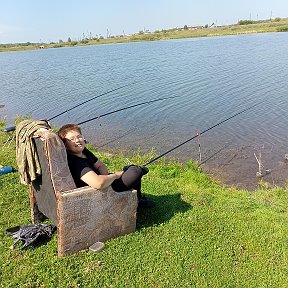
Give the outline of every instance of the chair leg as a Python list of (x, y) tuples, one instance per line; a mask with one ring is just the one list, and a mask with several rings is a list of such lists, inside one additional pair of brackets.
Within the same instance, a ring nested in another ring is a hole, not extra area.
[(30, 200), (31, 218), (33, 224), (36, 224), (44, 221), (44, 220), (48, 218), (40, 211), (39, 211), (36, 200), (34, 193), (33, 187), (30, 184), (29, 186)]

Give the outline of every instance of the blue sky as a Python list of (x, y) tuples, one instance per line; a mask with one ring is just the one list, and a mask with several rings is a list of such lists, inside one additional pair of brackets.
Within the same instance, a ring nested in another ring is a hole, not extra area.
[(216, 23), (220, 25), (232, 24), (245, 19), (259, 20), (279, 17), (284, 18), (288, 17), (288, 0), (238, 0), (234, 1), (228, 0), (207, 0), (203, 1), (181, 0), (145, 0), (141, 1), (123, 0), (81, 0), (0, 0), (0, 43), (33, 42), (57, 42), (61, 40), (67, 41), (68, 37), (74, 40), (80, 40), (83, 35), (98, 35), (107, 36), (107, 31), (110, 35), (131, 34), (146, 29), (152, 31), (178, 27)]

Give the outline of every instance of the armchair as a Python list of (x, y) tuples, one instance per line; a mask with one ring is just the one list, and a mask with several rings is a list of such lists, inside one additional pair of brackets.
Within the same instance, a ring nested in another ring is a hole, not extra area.
[(104, 241), (118, 236), (127, 234), (135, 231), (136, 227), (137, 197), (137, 191), (115, 192), (111, 187), (104, 190), (99, 190), (88, 187), (76, 188), (75, 184), (69, 170), (65, 146), (58, 135), (49, 130), (38, 132), (35, 133), (34, 140), (42, 172), (36, 179), (29, 184), (31, 213), (33, 223), (37, 223), (42, 222), (45, 218), (49, 218), (57, 226), (58, 242), (58, 255), (61, 256), (73, 253), (87, 248), (97, 241)]

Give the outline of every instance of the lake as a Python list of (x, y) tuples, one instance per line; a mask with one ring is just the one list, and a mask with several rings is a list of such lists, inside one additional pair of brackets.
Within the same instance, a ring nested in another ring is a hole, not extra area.
[(257, 187), (258, 160), (261, 154), (263, 169), (268, 169), (272, 172), (262, 179), (273, 185), (285, 185), (288, 177), (288, 165), (283, 157), (288, 151), (287, 143), (288, 77), (288, 33), (266, 33), (258, 34), (119, 44), (50, 49), (31, 51), (0, 53), (0, 103), (6, 106), (0, 109), (1, 115), (7, 117), (8, 122), (12, 122), (15, 115), (31, 114), (34, 119), (48, 119), (88, 99), (126, 85), (122, 88), (91, 101), (52, 120), (51, 124), (58, 127), (67, 123), (78, 123), (104, 113), (142, 102), (165, 97), (173, 98), (129, 109), (83, 124), (83, 133), (90, 143), (102, 150), (113, 151), (127, 151), (140, 149), (146, 153), (153, 149), (159, 154), (168, 150), (221, 121), (257, 103), (257, 106), (231, 119), (166, 155), (182, 162), (190, 160), (198, 161), (201, 153), (202, 169), (213, 177), (235, 187), (253, 189)]

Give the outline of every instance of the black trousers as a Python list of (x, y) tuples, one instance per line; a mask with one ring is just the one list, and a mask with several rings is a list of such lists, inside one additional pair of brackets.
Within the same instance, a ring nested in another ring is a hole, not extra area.
[(143, 175), (142, 169), (138, 166), (130, 166), (123, 174), (119, 179), (114, 180), (112, 184), (111, 185), (114, 191), (119, 192), (121, 192), (126, 191), (130, 189), (134, 189), (137, 190), (137, 195), (138, 199), (141, 199), (141, 179)]

